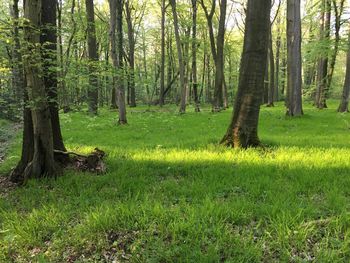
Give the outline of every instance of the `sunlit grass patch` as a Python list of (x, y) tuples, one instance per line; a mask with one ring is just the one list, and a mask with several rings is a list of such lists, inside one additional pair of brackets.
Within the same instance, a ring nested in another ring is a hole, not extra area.
[[(262, 108), (259, 132), (265, 148), (242, 150), (226, 148), (218, 144), (226, 129), (231, 116), (231, 110), (213, 115), (207, 107), (200, 113), (189, 112), (184, 115), (177, 114), (177, 108), (168, 106), (160, 110), (156, 107), (142, 107), (128, 111), (129, 125), (117, 126), (117, 112), (103, 109), (96, 118), (80, 112), (61, 115), (63, 134), (67, 148), (86, 155), (97, 147), (106, 152), (107, 173), (103, 175), (80, 173), (70, 170), (56, 180), (33, 181), (11, 193), (6, 199), (0, 199), (0, 262), (7, 262), (11, 260), (19, 262), (78, 261), (89, 259), (94, 262), (120, 260), (138, 262), (303, 262), (312, 260), (316, 262), (348, 262), (350, 258), (349, 244), (350, 200), (350, 117), (346, 114), (339, 114), (335, 111), (336, 103), (331, 102), (329, 110), (316, 110), (310, 105), (305, 105), (305, 117), (293, 119), (285, 117), (282, 103), (276, 108)], [(18, 139), (10, 150), (9, 157), (0, 170), (8, 170), (18, 160), (20, 144)]]

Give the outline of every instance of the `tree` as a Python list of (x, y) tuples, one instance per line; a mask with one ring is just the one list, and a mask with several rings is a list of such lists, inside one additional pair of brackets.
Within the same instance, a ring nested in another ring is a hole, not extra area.
[(191, 0), (192, 4), (192, 76), (192, 83), (194, 100), (195, 106), (195, 110), (196, 112), (200, 112), (200, 106), (198, 90), (197, 75), (197, 24), (197, 1), (195, 0)]
[(111, 56), (113, 61), (113, 65), (116, 71), (113, 75), (113, 81), (117, 95), (117, 101), (119, 112), (119, 118), (118, 123), (122, 125), (127, 123), (126, 112), (125, 99), (123, 71), (123, 36), (122, 23), (123, 5), (122, 0), (109, 0), (110, 12), (110, 32), (109, 32), (111, 47)]
[[(328, 51), (326, 54), (322, 54), (318, 61), (317, 82), (317, 87), (315, 99), (315, 106), (320, 109), (327, 108), (326, 100), (327, 94), (327, 85), (328, 59)], [(331, 9), (331, 5), (330, 0), (321, 0), (320, 25), (320, 42), (328, 42), (330, 35), (330, 31)], [(328, 49), (328, 45), (327, 47), (326, 49)]]
[(88, 96), (88, 100), (89, 112), (92, 114), (97, 114), (98, 106), (98, 80), (96, 72), (97, 71), (96, 67), (96, 63), (97, 63), (99, 59), (97, 51), (96, 31), (95, 26), (95, 19), (94, 4), (93, 0), (86, 0), (85, 3), (86, 3), (87, 25), (87, 34), (89, 65), (89, 79)]
[(224, 61), (223, 54), (224, 46), (225, 26), (226, 16), (227, 0), (222, 0), (220, 4), (220, 12), (218, 33), (216, 39), (216, 44), (215, 41), (213, 22), (213, 18), (215, 13), (216, 0), (211, 0), (211, 7), (210, 12), (204, 3), (204, 0), (201, 0), (200, 2), (204, 11), (207, 21), (212, 54), (215, 66), (215, 77), (214, 96), (212, 104), (214, 112), (220, 111), (224, 105), (223, 100), (224, 78)]
[(303, 114), (302, 105), (302, 73), (301, 50), (301, 29), (300, 6), (300, 0), (287, 0), (287, 94), (286, 98), (287, 114), (289, 116), (299, 116)]
[(42, 26), (42, 31), (40, 35), (40, 42), (43, 50), (42, 55), (42, 61), (43, 79), (46, 92), (49, 98), (48, 104), (49, 102), (50, 115), (53, 137), (54, 149), (61, 151), (66, 151), (63, 141), (60, 125), (59, 115), (58, 94), (57, 87), (58, 83), (57, 78), (57, 68), (58, 64), (57, 57), (57, 9), (56, 0), (42, 0), (41, 22)]
[(165, 89), (165, 25), (166, 9), (167, 7), (165, 3), (165, 0), (161, 0), (161, 58), (160, 77), (160, 87), (159, 102), (160, 106), (163, 106), (164, 105), (165, 95), (164, 93)]
[(240, 148), (255, 147), (260, 145), (260, 141), (258, 137), (258, 126), (260, 107), (263, 95), (264, 81), (264, 77), (266, 66), (266, 62), (269, 39), (271, 0), (248, 0), (247, 7), (247, 11), (245, 23), (245, 28), (243, 52), (242, 54), (238, 89), (236, 97), (232, 119), (227, 131), (220, 143), (234, 147)]
[[(57, 169), (54, 158), (54, 151), (53, 136), (50, 113), (49, 104), (47, 100), (47, 96), (42, 73), (43, 72), (41, 59), (42, 57), (40, 49), (40, 35), (41, 20), (40, 16), (41, 10), (41, 0), (25, 0), (24, 16), (26, 20), (24, 34), (25, 46), (24, 67), (27, 84), (27, 89), (31, 105), (31, 109), (33, 129), (33, 141), (34, 145), (33, 158), (27, 165), (24, 172), (24, 177), (25, 179), (33, 177), (50, 177), (57, 174)], [(29, 151), (31, 149), (25, 149)]]
[(348, 49), (347, 53), (346, 72), (345, 79), (343, 88), (341, 100), (340, 104), (338, 108), (338, 112), (349, 112), (348, 105), (349, 105), (350, 87), (350, 32), (349, 30), (348, 37)]
[(186, 95), (185, 74), (185, 66), (184, 62), (180, 36), (178, 18), (176, 6), (176, 0), (170, 0), (170, 2), (172, 9), (174, 24), (175, 37), (177, 49), (179, 67), (180, 77), (180, 89), (181, 95), (180, 108), (179, 112), (181, 113), (185, 113), (186, 109)]

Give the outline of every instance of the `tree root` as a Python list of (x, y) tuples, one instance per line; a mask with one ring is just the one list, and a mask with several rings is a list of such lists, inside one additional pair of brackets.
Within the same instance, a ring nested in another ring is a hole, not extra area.
[(82, 171), (87, 171), (91, 172), (102, 173), (106, 172), (106, 166), (104, 162), (103, 163), (103, 158), (106, 156), (105, 152), (97, 148), (96, 147), (92, 153), (88, 155), (84, 155), (73, 152), (67, 152), (56, 150), (54, 150), (55, 155), (73, 156), (70, 160), (69, 165), (77, 170)]

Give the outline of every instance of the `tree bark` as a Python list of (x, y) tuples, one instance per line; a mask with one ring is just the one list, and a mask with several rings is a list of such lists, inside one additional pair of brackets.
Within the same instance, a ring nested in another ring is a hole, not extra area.
[(123, 42), (122, 19), (123, 7), (122, 0), (109, 0), (110, 10), (110, 31), (109, 33), (111, 45), (111, 55), (114, 67), (116, 71), (113, 77), (116, 91), (117, 95), (117, 104), (119, 111), (119, 118), (118, 123), (121, 125), (127, 124), (126, 112), (125, 97), (124, 85), (123, 62)]
[(272, 23), (270, 28), (269, 47), (269, 53), (268, 51), (269, 57), (269, 80), (268, 95), (267, 106), (270, 107), (274, 107), (275, 95), (275, 65), (273, 49), (272, 28), (271, 30), (272, 25)]
[(89, 68), (89, 80), (88, 95), (88, 99), (89, 113), (97, 115), (98, 105), (98, 80), (96, 63), (98, 62), (97, 45), (96, 37), (95, 20), (94, 4), (93, 0), (86, 0), (85, 3), (86, 3), (87, 25), (87, 40), (88, 46)]
[(348, 37), (348, 49), (347, 53), (346, 72), (345, 79), (343, 89), (341, 100), (340, 104), (338, 108), (338, 112), (343, 112), (341, 113), (348, 112), (349, 112), (348, 105), (349, 105), (350, 87), (350, 32), (349, 30)]
[(23, 72), (22, 57), (20, 52), (21, 48), (19, 30), (19, 9), (18, 4), (19, 0), (13, 0), (11, 10), (11, 14), (13, 21), (13, 34), (14, 46), (12, 50), (12, 86), (14, 90), (16, 98), (15, 99), (19, 106), (23, 103), (23, 87), (24, 85)]
[(164, 104), (164, 99), (165, 79), (165, 21), (166, 11), (165, 0), (162, 0), (161, 3), (161, 66), (160, 71), (161, 69), (160, 76), (160, 87), (159, 102), (160, 106), (163, 106)]
[(129, 0), (126, 0), (125, 3), (126, 15), (126, 19), (128, 31), (129, 56), (129, 77), (130, 99), (130, 107), (136, 107), (136, 102), (135, 83), (135, 32), (133, 23), (132, 18), (132, 13), (131, 13), (133, 8), (131, 5)]
[(302, 73), (301, 50), (301, 29), (300, 6), (300, 0), (287, 0), (287, 94), (286, 98), (287, 114), (289, 116), (298, 116), (303, 115), (302, 104)]
[(170, 4), (171, 4), (174, 22), (174, 27), (175, 37), (177, 49), (179, 67), (180, 77), (180, 90), (181, 94), (180, 103), (180, 107), (179, 112), (183, 114), (184, 113), (186, 112), (186, 95), (185, 74), (185, 66), (184, 62), (180, 36), (178, 18), (176, 6), (176, 0), (170, 0)]
[(191, 0), (192, 6), (192, 87), (194, 99), (195, 107), (195, 112), (200, 112), (200, 106), (198, 93), (197, 72), (197, 1), (195, 0)]
[(239, 84), (234, 109), (232, 120), (229, 126), (226, 134), (221, 141), (221, 143), (230, 146), (240, 148), (256, 147), (260, 145), (260, 141), (258, 137), (258, 126), (260, 107), (263, 94), (264, 82), (264, 78), (269, 38), (271, 0), (248, 0), (245, 24), (245, 30), (243, 51), (241, 61)]
[(49, 104), (47, 100), (47, 96), (44, 83), (42, 77), (43, 69), (42, 71), (41, 51), (39, 47), (40, 41), (41, 14), (41, 0), (25, 0), (24, 16), (26, 21), (24, 33), (25, 43), (26, 43), (25, 52), (29, 56), (25, 56), (23, 61), (27, 83), (27, 88), (30, 101), (32, 105), (31, 111), (33, 127), (34, 145), (33, 159), (28, 164), (24, 172), (24, 180), (31, 178), (49, 177), (57, 175), (57, 166), (55, 166), (53, 137)]
[[(322, 56), (319, 60), (318, 66), (317, 83), (317, 89), (315, 99), (315, 105), (318, 109), (322, 109), (327, 108), (326, 100), (327, 92), (327, 83), (328, 61), (328, 51), (327, 54), (322, 55)], [(329, 40), (330, 36), (330, 29), (331, 9), (330, 0), (323, 0), (321, 8), (320, 39), (321, 43), (323, 41)]]
[(213, 108), (214, 112), (220, 111), (224, 107), (223, 98), (224, 92), (223, 94), (224, 88), (224, 46), (225, 28), (226, 14), (227, 0), (221, 0), (220, 7), (220, 13), (218, 33), (217, 38), (215, 68), (216, 68), (215, 77), (214, 103)]
[(42, 57), (43, 80), (45, 86), (46, 92), (49, 98), (49, 106), (54, 148), (55, 150), (66, 151), (63, 141), (60, 125), (59, 114), (58, 94), (57, 85), (58, 84), (57, 77), (57, 73), (56, 69), (58, 64), (57, 57), (57, 17), (56, 13), (57, 9), (56, 0), (42, 0), (41, 20), (42, 28), (42, 32), (40, 35), (40, 42), (43, 50)]

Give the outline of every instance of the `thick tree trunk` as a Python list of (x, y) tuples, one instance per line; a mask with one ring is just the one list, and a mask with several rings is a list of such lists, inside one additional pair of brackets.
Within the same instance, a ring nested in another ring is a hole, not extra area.
[(243, 51), (241, 60), (240, 75), (238, 90), (236, 98), (232, 120), (224, 137), (221, 142), (222, 143), (229, 146), (246, 148), (259, 146), (260, 142), (258, 136), (258, 126), (260, 107), (263, 95), (264, 79), (269, 37), (271, 0), (248, 0), (245, 24), (245, 31)]
[(338, 112), (349, 112), (348, 105), (349, 105), (350, 87), (350, 33), (349, 31), (348, 42), (347, 60), (346, 69), (346, 73), (345, 78), (342, 95), (340, 104), (338, 108)]
[(287, 95), (286, 99), (287, 113), (285, 113), (289, 116), (299, 116), (303, 114), (302, 105), (302, 73), (301, 50), (301, 28), (300, 5), (300, 0), (288, 0), (287, 3)]
[(54, 150), (66, 151), (63, 141), (60, 125), (59, 114), (58, 96), (57, 85), (58, 84), (57, 77), (57, 73), (56, 69), (58, 64), (57, 57), (57, 42), (56, 7), (56, 0), (42, 0), (41, 20), (42, 28), (42, 32), (40, 35), (40, 42), (43, 48), (42, 61), (43, 75), (43, 79), (47, 94), (49, 98), (49, 105), (53, 138)]
[(184, 62), (180, 36), (178, 18), (176, 6), (176, 0), (170, 0), (170, 4), (171, 4), (174, 22), (174, 29), (176, 42), (178, 58), (179, 65), (180, 79), (180, 90), (181, 94), (180, 103), (180, 107), (179, 112), (181, 113), (185, 113), (186, 111), (186, 95), (185, 74), (185, 66)]
[(88, 99), (89, 113), (93, 114), (97, 114), (98, 106), (98, 84), (97, 69), (96, 64), (99, 60), (97, 52), (97, 47), (96, 34), (94, 14), (94, 4), (93, 0), (86, 0), (85, 3), (86, 3), (87, 23), (87, 36), (89, 64), (89, 80), (88, 95)]
[(31, 111), (32, 115), (33, 130), (34, 140), (33, 139), (34, 147), (33, 159), (27, 166), (24, 173), (24, 178), (26, 179), (30, 178), (49, 177), (56, 175), (57, 173), (54, 157), (54, 152), (53, 137), (50, 113), (44, 82), (42, 78), (42, 70), (41, 51), (39, 47), (40, 41), (40, 32), (39, 28), (42, 26), (40, 22), (41, 0), (26, 0), (25, 3), (24, 16), (27, 21), (25, 27), (24, 36), (26, 44), (25, 53), (30, 55), (23, 58), (23, 59), (29, 99), (32, 105)]

